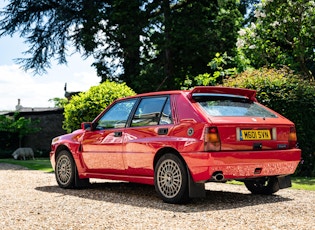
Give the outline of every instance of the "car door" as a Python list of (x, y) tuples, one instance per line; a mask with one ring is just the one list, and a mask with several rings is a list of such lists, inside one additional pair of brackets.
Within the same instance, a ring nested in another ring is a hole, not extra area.
[(163, 145), (165, 145), (168, 139), (168, 133), (173, 126), (173, 122), (170, 104), (170, 100), (168, 96), (156, 96), (150, 97), (142, 98), (133, 116), (129, 127), (125, 131), (125, 143), (124, 160), (128, 175), (153, 176), (153, 161), (156, 151)]
[(132, 99), (130, 100), (120, 101), (111, 106), (108, 110), (94, 122), (92, 131), (86, 131), (82, 140), (82, 157), (88, 171), (92, 172), (107, 173), (123, 173), (125, 169), (124, 162), (122, 156), (124, 134), (124, 130), (129, 116), (136, 101), (136, 99)]

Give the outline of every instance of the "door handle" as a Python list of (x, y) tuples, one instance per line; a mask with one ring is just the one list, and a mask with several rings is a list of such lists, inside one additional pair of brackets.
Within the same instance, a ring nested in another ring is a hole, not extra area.
[(121, 137), (122, 136), (122, 132), (120, 131), (116, 131), (118, 132), (114, 132), (114, 137)]
[(168, 128), (159, 128), (158, 131), (158, 135), (166, 135), (168, 132)]

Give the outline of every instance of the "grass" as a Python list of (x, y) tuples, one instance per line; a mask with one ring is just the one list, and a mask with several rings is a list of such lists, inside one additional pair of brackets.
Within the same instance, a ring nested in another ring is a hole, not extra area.
[(292, 188), (296, 189), (305, 190), (315, 191), (315, 177), (311, 178), (312, 177), (292, 177)]
[[(291, 177), (292, 183), (292, 189), (304, 190), (315, 191), (315, 177)], [(242, 185), (244, 184), (243, 182), (235, 181), (228, 181), (227, 183), (238, 185)]]
[[(37, 158), (39, 159), (31, 160), (25, 160), (4, 159), (0, 159), (0, 163), (4, 163), (15, 164), (23, 166), (30, 169), (43, 171), (46, 172), (53, 172), (50, 162), (48, 158)], [(291, 177), (292, 181), (292, 188), (295, 189), (304, 190), (315, 191), (315, 177)], [(244, 185), (243, 184), (242, 182), (232, 181), (231, 181), (227, 183), (236, 184)]]
[(53, 172), (52, 165), (51, 167), (50, 160), (47, 158), (37, 158), (39, 159), (31, 160), (23, 160), (5, 159), (0, 159), (0, 163), (6, 163), (20, 165), (30, 169), (43, 171), (46, 172)]

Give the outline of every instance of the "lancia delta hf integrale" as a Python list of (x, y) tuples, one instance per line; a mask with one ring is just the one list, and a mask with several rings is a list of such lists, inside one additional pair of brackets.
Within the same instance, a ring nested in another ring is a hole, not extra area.
[(50, 157), (58, 185), (63, 188), (74, 188), (89, 184), (89, 178), (95, 178), (117, 180), (154, 185), (157, 192), (164, 201), (170, 203), (179, 203), (186, 202), (191, 198), (205, 196), (205, 183), (209, 182), (235, 180), (242, 181), (250, 192), (254, 194), (273, 194), (279, 190), (291, 186), (290, 174), (294, 173), (300, 161), (301, 151), (297, 147), (297, 138), (294, 124), (283, 116), (258, 103), (256, 99), (256, 91), (247, 89), (220, 87), (196, 87), (192, 90), (180, 91), (153, 92), (116, 100), (91, 122), (83, 122), (79, 131), (53, 138)]

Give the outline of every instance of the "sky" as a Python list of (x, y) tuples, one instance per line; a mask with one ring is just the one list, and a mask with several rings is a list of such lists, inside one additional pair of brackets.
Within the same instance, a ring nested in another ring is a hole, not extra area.
[[(19, 98), (21, 101), (21, 105), (25, 107), (54, 107), (54, 104), (48, 100), (56, 97), (60, 98), (64, 98), (64, 86), (67, 82), (67, 92), (87, 91), (92, 86), (98, 85), (101, 79), (102, 78), (96, 76), (96, 70), (91, 66), (93, 59), (84, 60), (79, 53), (75, 53), (67, 58), (68, 64), (66, 65), (58, 65), (53, 63), (44, 75), (34, 75), (31, 70), (26, 72), (16, 63), (15, 59), (24, 57), (23, 52), (28, 50), (27, 44), (25, 44), (23, 39), (17, 34), (12, 37), (9, 36), (0, 38), (0, 111), (13, 111), (18, 103)], [(6, 5), (1, 1), (0, 4), (0, 10)]]

